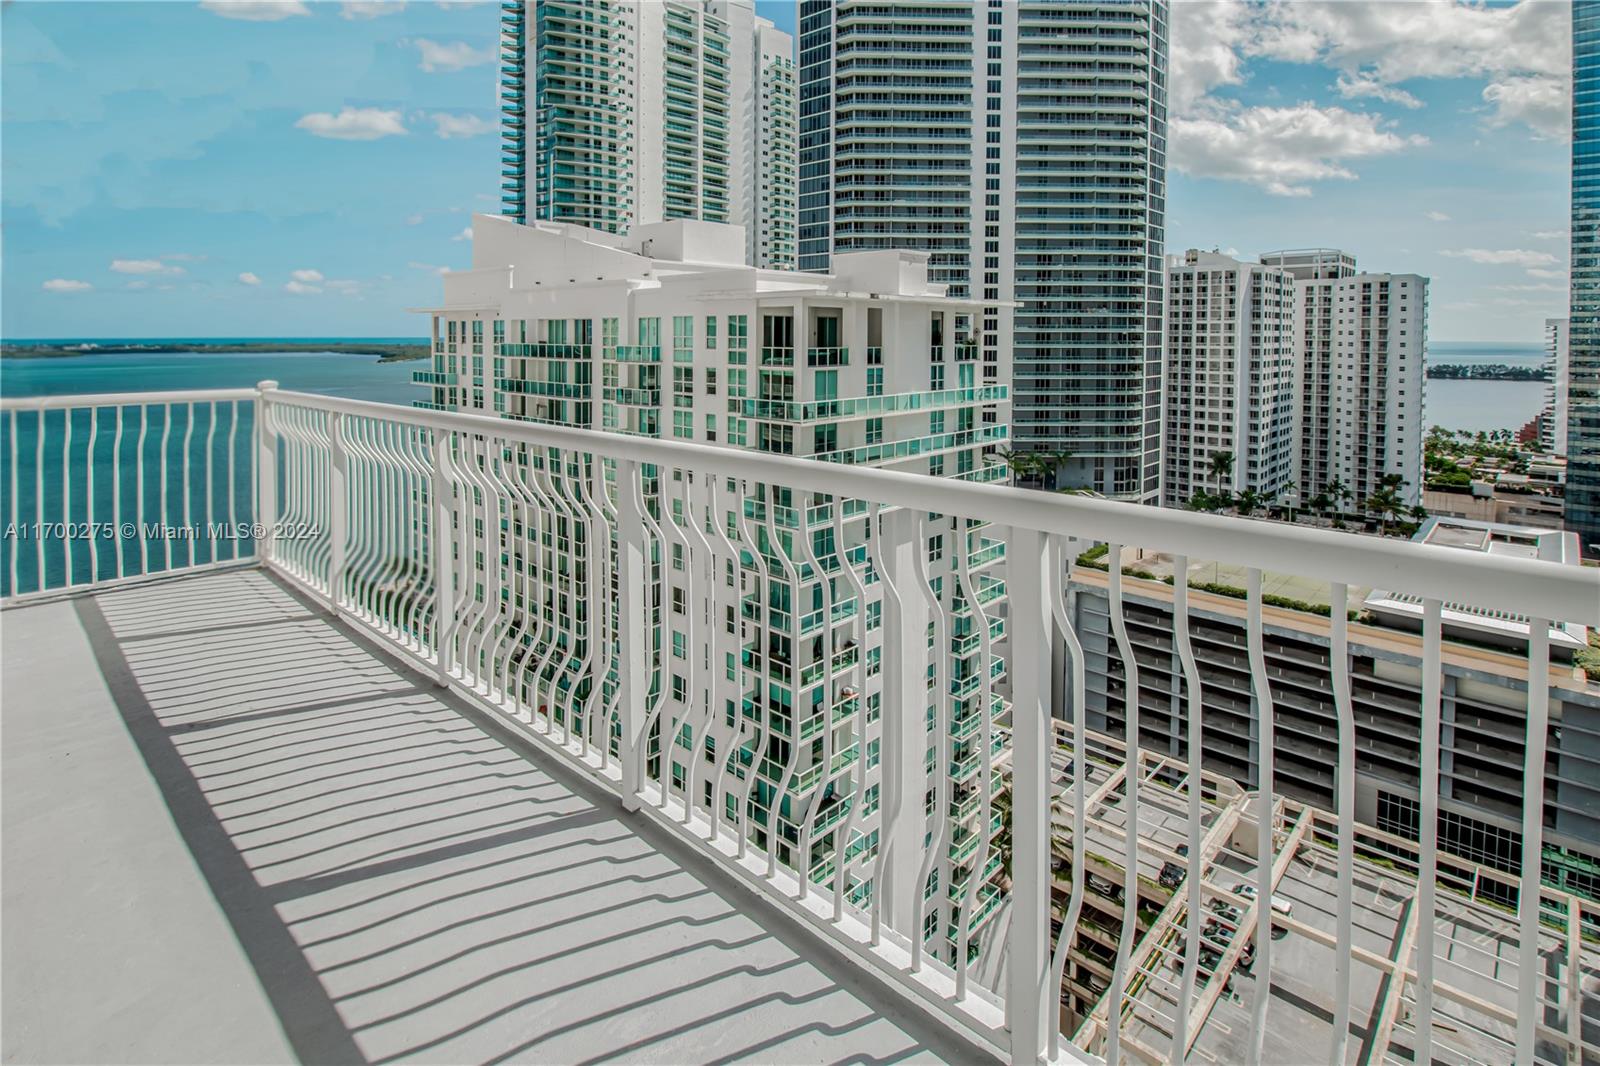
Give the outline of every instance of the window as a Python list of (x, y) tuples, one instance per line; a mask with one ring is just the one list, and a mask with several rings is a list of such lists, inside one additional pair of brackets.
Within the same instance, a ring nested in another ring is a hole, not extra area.
[(705, 346), (709, 349), (715, 349), (717, 346), (717, 320), (715, 316), (707, 316), (705, 322)]
[(867, 445), (873, 445), (883, 443), (883, 419), (879, 417), (866, 419), (865, 432)]
[(882, 366), (868, 366), (867, 371), (867, 396), (880, 396), (884, 394), (884, 374)]

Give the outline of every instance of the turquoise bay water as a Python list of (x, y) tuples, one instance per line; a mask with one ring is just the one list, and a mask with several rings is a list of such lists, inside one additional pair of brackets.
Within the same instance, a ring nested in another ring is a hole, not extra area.
[(379, 363), (374, 356), (325, 353), (271, 352), (231, 354), (141, 353), (93, 355), (34, 359), (0, 360), (0, 395), (21, 397), (60, 394), (251, 387), (263, 380), (277, 380), (281, 388), (335, 395), (371, 401), (407, 404), (423, 397), (423, 390), (410, 384), (411, 371), (428, 366), (426, 360)]
[[(1471, 431), (1506, 429), (1515, 431), (1538, 415), (1544, 404), (1545, 382), (1506, 382), (1430, 379), (1426, 384), (1427, 424)], [(1489, 342), (1438, 342), (1429, 345), (1426, 362), (1433, 364), (1540, 366), (1547, 360), (1547, 354), (1542, 344), (1508, 344)]]
[[(252, 522), (254, 405), (233, 403), (122, 408), (75, 412), (70, 420), (61, 412), (0, 417), (0, 537), (0, 595), (77, 582), (235, 558), (253, 552), (254, 531), (224, 527)], [(374, 356), (327, 353), (265, 352), (232, 354), (127, 353), (0, 361), (0, 396), (19, 397), (254, 387), (260, 380), (276, 380), (283, 389), (405, 405), (422, 395), (409, 376), (426, 361), (378, 362)], [(153, 529), (158, 526), (197, 530), (180, 537)], [(68, 485), (62, 460), (70, 454), (69, 468), (80, 471)]]

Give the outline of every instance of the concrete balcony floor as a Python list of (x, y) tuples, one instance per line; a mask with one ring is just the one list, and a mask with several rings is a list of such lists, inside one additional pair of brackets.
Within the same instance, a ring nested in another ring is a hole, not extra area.
[(697, 1062), (971, 1061), (979, 1056), (661, 828), (624, 812), (610, 793), (367, 645), (261, 570), (240, 568), (6, 610), (3, 625), (3, 1059), (8, 1062)]

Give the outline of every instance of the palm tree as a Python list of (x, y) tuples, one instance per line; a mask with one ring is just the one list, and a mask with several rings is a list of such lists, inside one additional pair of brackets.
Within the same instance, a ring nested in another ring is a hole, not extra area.
[(1343, 503), (1349, 502), (1353, 497), (1353, 491), (1338, 479), (1334, 478), (1328, 481), (1324, 487), (1324, 492), (1336, 514)]
[(1234, 453), (1230, 451), (1217, 451), (1212, 453), (1209, 458), (1209, 472), (1216, 480), (1218, 495), (1222, 495), (1222, 482), (1224, 478), (1230, 477), (1233, 471), (1235, 459)]
[(1039, 458), (1035, 453), (1021, 452), (1006, 448), (1000, 448), (986, 458), (986, 461), (1001, 461), (1008, 467), (1015, 481), (1020, 483), (1043, 473)]
[(1249, 516), (1266, 503), (1266, 498), (1253, 489), (1246, 489), (1235, 498), (1235, 510), (1242, 516)]
[(1060, 449), (1036, 453), (1037, 460), (1040, 472), (1048, 481), (1047, 487), (1054, 488), (1060, 468), (1065, 465), (1073, 458), (1074, 454), (1070, 449)]
[(1389, 521), (1408, 510), (1395, 487), (1385, 483), (1367, 498), (1364, 504), (1366, 510), (1373, 512), (1380, 518), (1380, 531), (1387, 536)]

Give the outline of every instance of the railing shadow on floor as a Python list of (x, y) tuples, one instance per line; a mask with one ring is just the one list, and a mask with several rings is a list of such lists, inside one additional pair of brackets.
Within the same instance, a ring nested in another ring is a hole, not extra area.
[(658, 825), (625, 816), (618, 799), (425, 678), (381, 660), (326, 615), (261, 572), (241, 572), (79, 598), (77, 606), (119, 710), (211, 890), (230, 922), (297, 1055), (308, 1061), (392, 1061), (420, 1055), (475, 1061), (527, 1060), (679, 1059), (692, 1047), (708, 1061), (805, 1057), (827, 1038), (848, 1038), (851, 1061), (886, 1062), (910, 1058), (975, 1059), (975, 1051), (917, 1014)]

